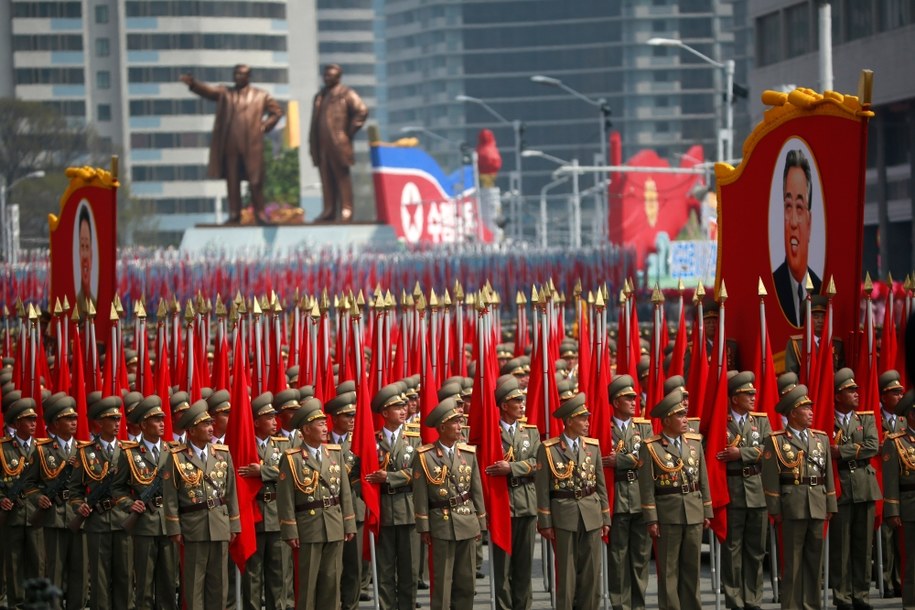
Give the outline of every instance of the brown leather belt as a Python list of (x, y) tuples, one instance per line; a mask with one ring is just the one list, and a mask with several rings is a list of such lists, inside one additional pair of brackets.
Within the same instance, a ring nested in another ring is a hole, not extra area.
[(910, 483), (908, 484), (899, 484), (899, 491), (902, 492), (906, 492), (915, 491), (915, 483)]
[(334, 496), (313, 501), (295, 505), (295, 512), (297, 513), (318, 508), (327, 509), (340, 504), (340, 496)]
[(762, 467), (758, 464), (752, 464), (748, 466), (736, 468), (728, 468), (726, 474), (731, 477), (740, 477), (747, 478), (758, 475), (762, 472)]
[(780, 475), (780, 483), (783, 485), (807, 485), (812, 487), (826, 484), (826, 479), (824, 476), (796, 477), (792, 475), (784, 475)]
[(164, 501), (163, 496), (159, 495), (151, 498), (147, 504), (147, 508), (148, 507), (162, 508)]
[(692, 483), (688, 483), (681, 485), (659, 489), (655, 489), (655, 496), (678, 494), (684, 495), (698, 491), (700, 488), (698, 483), (694, 482)]
[(114, 501), (110, 498), (106, 498), (96, 503), (92, 510), (97, 513), (102, 513), (110, 510), (116, 505)]
[(618, 481), (622, 481), (624, 480), (630, 483), (632, 483), (638, 480), (638, 469), (626, 469), (624, 470), (620, 470), (615, 472)]
[(554, 499), (579, 499), (590, 496), (596, 491), (596, 487), (585, 487), (578, 490), (554, 490), (550, 491), (550, 497)]
[(408, 493), (412, 492), (412, 484), (394, 487), (387, 484), (383, 483), (380, 488), (381, 493), (387, 495), (395, 495), (404, 493)]
[(509, 487), (514, 488), (534, 483), (534, 476), (526, 476), (516, 477), (510, 476), (508, 480), (509, 484)]
[(226, 504), (225, 500), (221, 497), (219, 498), (211, 498), (204, 502), (187, 506), (184, 506), (179, 509), (179, 514), (185, 514), (200, 511), (205, 509), (209, 509), (211, 510)]
[(842, 461), (838, 461), (837, 469), (841, 471), (854, 471), (859, 468), (863, 467), (867, 464), (867, 460), (859, 460), (851, 459), (853, 460)]
[(442, 509), (443, 508), (454, 508), (467, 502), (472, 498), (469, 491), (456, 496), (454, 496), (445, 500), (435, 501), (429, 501), (428, 503), (430, 508)]
[(268, 490), (263, 492), (261, 498), (265, 503), (269, 503), (275, 501), (277, 497), (277, 491)]

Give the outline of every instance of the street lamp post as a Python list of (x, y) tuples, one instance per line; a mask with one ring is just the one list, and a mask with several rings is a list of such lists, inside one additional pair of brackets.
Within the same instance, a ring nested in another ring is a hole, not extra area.
[[(525, 157), (540, 157), (557, 164), (557, 165), (569, 167), (572, 175), (573, 197), (572, 217), (571, 220), (572, 227), (570, 232), (571, 236), (572, 246), (580, 248), (582, 244), (581, 233), (581, 210), (579, 176), (580, 175), (578, 158), (576, 158), (569, 162), (539, 150), (526, 150), (521, 155)], [(545, 223), (545, 200), (544, 191), (541, 194), (541, 223)], [(544, 226), (543, 234), (545, 237), (546, 231)]]
[(523, 195), (522, 188), (522, 168), (521, 159), (522, 155), (521, 144), (523, 124), (519, 119), (511, 121), (498, 112), (482, 99), (465, 95), (456, 95), (454, 100), (460, 102), (474, 103), (482, 107), (501, 123), (512, 126), (514, 135), (515, 175), (514, 185), (510, 185), (513, 195), (512, 200), (514, 204), (512, 212), (512, 232), (518, 235), (521, 203)]
[[(727, 147), (723, 154), (720, 145), (721, 140), (719, 136), (719, 160), (729, 161), (733, 160), (733, 110), (732, 106), (733, 100), (735, 60), (727, 60), (723, 63), (715, 60), (678, 39), (654, 37), (648, 40), (647, 44), (654, 46), (661, 46), (678, 47), (696, 56), (711, 65), (724, 70), (726, 78), (725, 89), (725, 135), (727, 143)], [(724, 159), (721, 158), (724, 153)]]
[(42, 170), (37, 170), (23, 176), (15, 180), (7, 186), (5, 176), (0, 176), (1, 181), (0, 184), (0, 222), (2, 222), (2, 252), (4, 260), (8, 263), (12, 261), (12, 228), (8, 217), (7, 208), (7, 192), (11, 190), (20, 183), (26, 180), (43, 178), (46, 173)]

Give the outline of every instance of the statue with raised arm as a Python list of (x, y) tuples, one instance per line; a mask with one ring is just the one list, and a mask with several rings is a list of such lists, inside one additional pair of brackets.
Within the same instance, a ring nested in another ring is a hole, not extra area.
[(309, 138), (310, 152), (314, 165), (319, 169), (322, 185), (323, 209), (316, 222), (336, 221), (339, 208), (341, 222), (350, 222), (352, 218), (353, 202), (353, 193), (350, 168), (354, 163), (353, 138), (365, 123), (368, 115), (367, 107), (355, 91), (341, 84), (342, 70), (339, 65), (329, 64), (324, 68), (323, 77), (325, 85), (314, 98)]
[(241, 224), (241, 182), (244, 178), (248, 181), (253, 205), (255, 222), (260, 225), (271, 224), (266, 214), (263, 190), (264, 174), (263, 154), (264, 146), (264, 135), (272, 130), (283, 115), (283, 110), (274, 98), (264, 90), (250, 86), (251, 67), (239, 63), (234, 69), (234, 87), (214, 86), (198, 81), (190, 74), (183, 74), (180, 78), (196, 95), (217, 102), (217, 107), (210, 148), (208, 171), (209, 178), (226, 178), (229, 207), (229, 218), (226, 224)]

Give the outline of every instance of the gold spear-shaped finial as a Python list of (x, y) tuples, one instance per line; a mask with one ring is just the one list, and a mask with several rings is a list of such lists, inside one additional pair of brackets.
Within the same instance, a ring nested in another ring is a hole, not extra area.
[(63, 311), (59, 298), (55, 298), (55, 300), (53, 310), (53, 314), (56, 316), (62, 315)]
[(446, 287), (445, 292), (442, 301), (444, 307), (451, 307), (452, 303), (451, 297), (449, 292), (447, 288)]
[(256, 317), (262, 315), (263, 310), (259, 301), (256, 297), (253, 301), (252, 313)]
[(699, 297), (700, 301), (706, 294), (706, 291), (704, 285), (700, 282), (697, 287), (695, 294)]
[(115, 321), (119, 320), (119, 315), (114, 303), (113, 302), (110, 306), (110, 314), (109, 318), (111, 321)]
[(242, 300), (238, 303), (235, 308), (239, 316), (247, 314), (248, 310), (247, 305), (244, 299), (240, 299)]
[(677, 288), (678, 292), (682, 294), (685, 289), (685, 287), (682, 278), (678, 280), (678, 284)]
[(406, 297), (406, 308), (411, 309), (415, 309), (416, 307), (416, 303), (413, 298), (412, 294), (407, 294)]
[(236, 305), (237, 307), (240, 303), (244, 302), (244, 300), (240, 292), (241, 291), (237, 291), (233, 301)]
[(888, 286), (891, 288), (892, 288), (893, 280), (892, 272), (888, 272), (887, 281)]
[(499, 293), (494, 291), (492, 293), (493, 299), (493, 303), (498, 306), (501, 305), (501, 297)]
[(468, 292), (465, 296), (465, 304), (471, 307), (473, 307), (475, 303), (475, 297), (473, 293), (472, 292)]
[(90, 319), (94, 319), (96, 317), (97, 313), (94, 300), (90, 298), (86, 298), (87, 313), (86, 311), (87, 315)]
[(827, 287), (826, 293), (830, 299), (837, 293), (833, 275), (831, 275)]
[(664, 298), (661, 292), (658, 284), (657, 283), (652, 293), (651, 302), (656, 305), (660, 304), (664, 302)]
[(724, 304), (728, 297), (728, 296), (724, 279), (722, 279), (719, 291), (718, 297), (718, 301), (720, 304)]
[(626, 303), (627, 299), (626, 295), (625, 290), (621, 289), (619, 295), (619, 302), (621, 306)]
[(78, 303), (73, 307), (73, 311), (70, 317), (70, 320), (77, 323), (81, 320), (81, 316), (79, 309)]
[(871, 299), (873, 288), (873, 283), (869, 272), (866, 272), (866, 275), (864, 285), (865, 295), (867, 299)]
[[(586, 301), (588, 304), (593, 305), (595, 302), (595, 298), (593, 293), (590, 289), (587, 294)], [(600, 292), (598, 289), (598, 293)]]
[(439, 306), (439, 301), (434, 289), (435, 288), (431, 288), (430, 291), (429, 304), (432, 309), (437, 309)]
[(275, 314), (279, 314), (283, 312), (284, 310), (282, 303), (277, 297), (273, 302), (273, 311)]
[(905, 280), (903, 284), (903, 287), (906, 292), (910, 290), (911, 286), (911, 282), (910, 275), (907, 273), (905, 277)]
[(598, 290), (595, 297), (594, 303), (595, 307), (601, 309), (606, 306), (606, 302), (604, 298), (602, 290)]
[(356, 307), (357, 305), (360, 309), (365, 306), (366, 300), (362, 289), (360, 289), (356, 299), (355, 303)]
[(536, 285), (532, 285), (531, 294), (531, 302), (534, 303), (538, 303), (539, 301), (539, 297)]
[(192, 300), (188, 299), (185, 309), (184, 317), (187, 322), (191, 322), (194, 318), (196, 314), (193, 304)]
[(385, 296), (385, 300), (384, 304), (386, 309), (393, 309), (396, 305), (396, 301), (390, 291), (389, 289)]
[(413, 295), (415, 299), (423, 292), (419, 282), (420, 281), (416, 281), (413, 291)]
[(62, 307), (64, 312), (68, 312), (70, 310), (71, 306), (66, 295), (65, 294), (63, 298)]
[(164, 299), (160, 298), (157, 310), (157, 320), (162, 321), (167, 315), (168, 311), (166, 303)]
[(809, 272), (808, 272), (805, 277), (805, 289), (807, 292), (809, 294), (813, 292), (814, 286), (811, 278)]
[(16, 309), (17, 313), (17, 317), (22, 318), (26, 318), (28, 314), (22, 301), (20, 297), (17, 297)]
[(228, 312), (221, 298), (220, 293), (217, 293), (215, 308), (215, 312), (217, 317), (226, 316)]
[(459, 303), (463, 300), (464, 296), (464, 291), (462, 286), (458, 279), (455, 279), (454, 287), (453, 291), (455, 302)]
[(761, 277), (758, 277), (758, 288), (757, 292), (759, 297), (766, 297), (768, 293)]
[(116, 312), (118, 313), (119, 317), (125, 312), (118, 294), (115, 294), (113, 304)]
[(136, 304), (136, 314), (135, 314), (138, 319), (145, 319), (147, 316), (147, 312), (144, 304), (142, 300), (138, 300)]
[(573, 296), (577, 298), (580, 297), (583, 292), (581, 280), (582, 279), (578, 278), (573, 288)]
[(320, 319), (321, 315), (320, 310), (316, 299), (312, 299), (309, 314), (314, 320)]

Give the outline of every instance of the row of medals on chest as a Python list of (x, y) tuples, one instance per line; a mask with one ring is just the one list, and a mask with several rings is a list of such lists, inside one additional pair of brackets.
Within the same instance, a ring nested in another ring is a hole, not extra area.
[[(221, 486), (224, 484), (228, 468), (228, 462), (220, 460), (214, 464), (214, 471), (210, 473), (214, 484)], [(186, 493), (189, 499), (195, 504), (203, 501), (204, 494), (202, 481), (199, 487), (190, 487), (186, 488)], [(193, 464), (187, 461), (182, 464), (177, 464), (178, 467), (186, 470), (189, 475), (198, 468)], [(211, 494), (215, 498), (221, 497), (221, 489), (215, 486)], [(138, 454), (135, 458), (139, 464), (141, 458)]]
[[(472, 468), (468, 465), (462, 462), (456, 468), (458, 474), (457, 479), (457, 494), (461, 495), (470, 483)], [(455, 514), (466, 515), (471, 515), (473, 511), (469, 503), (466, 502), (451, 509), (446, 507), (442, 509), (442, 516), (443, 520), (449, 520), (449, 514), (452, 509)], [(437, 492), (441, 498), (448, 497), (450, 493), (448, 487), (440, 487)], [(442, 471), (442, 467), (436, 466), (433, 470), (436, 476), (440, 475)]]
[[(553, 478), (553, 490), (567, 489), (575, 491), (587, 486), (593, 487), (596, 483), (596, 469), (590, 453), (586, 453), (584, 460), (568, 477), (561, 479)], [(569, 470), (575, 467), (573, 460), (566, 464), (560, 461), (555, 461), (555, 467), (557, 471)]]

